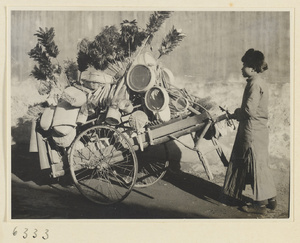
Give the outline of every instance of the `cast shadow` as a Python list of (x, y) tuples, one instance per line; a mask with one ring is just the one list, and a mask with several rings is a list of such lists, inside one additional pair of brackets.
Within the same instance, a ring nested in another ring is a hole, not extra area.
[(41, 170), (38, 152), (30, 152), (29, 153), (32, 122), (24, 119), (19, 117), (18, 126), (11, 127), (11, 134), (13, 143), (11, 146), (11, 173), (18, 177), (18, 178), (24, 182), (32, 181), (38, 185), (49, 185), (54, 183), (58, 183), (63, 186), (67, 186), (72, 184), (72, 180), (69, 174), (60, 178), (52, 178), (50, 175), (52, 169), (47, 169)]
[(172, 153), (172, 159), (169, 160), (170, 164), (166, 174), (162, 179), (185, 191), (203, 200), (208, 201), (215, 204), (218, 203), (226, 204), (228, 206), (243, 206), (245, 203), (252, 202), (252, 199), (243, 195), (242, 197), (242, 201), (236, 199), (229, 196), (223, 194), (221, 186), (217, 185), (214, 181), (210, 181), (182, 171), (180, 169), (181, 151), (175, 142), (173, 142), (169, 153)]
[(252, 199), (243, 195), (242, 201), (233, 198), (225, 195), (222, 192), (222, 187), (216, 184), (212, 181), (209, 181), (188, 173), (182, 172), (178, 174), (174, 174), (169, 172), (162, 179), (166, 181), (186, 192), (195, 196), (202, 200), (207, 201), (213, 204), (224, 204), (228, 206), (242, 206), (245, 204), (242, 202), (251, 202)]

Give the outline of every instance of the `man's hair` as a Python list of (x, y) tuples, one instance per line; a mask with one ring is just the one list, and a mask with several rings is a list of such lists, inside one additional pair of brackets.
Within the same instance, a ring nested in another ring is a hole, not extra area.
[(263, 72), (268, 69), (268, 66), (266, 62), (265, 63), (265, 58), (263, 53), (257, 50), (255, 50), (252, 48), (245, 53), (241, 60), (244, 63), (249, 67), (253, 68), (257, 73), (259, 73)]

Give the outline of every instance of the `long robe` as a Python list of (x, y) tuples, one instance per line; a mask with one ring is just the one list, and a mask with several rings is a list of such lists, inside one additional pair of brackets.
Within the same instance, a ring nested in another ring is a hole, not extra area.
[(272, 175), (268, 165), (269, 154), (268, 153), (269, 138), (268, 125), (268, 89), (266, 81), (258, 75), (247, 80), (247, 84), (244, 91), (241, 108), (238, 108), (235, 112), (236, 117), (239, 122), (239, 125), (231, 156), (229, 165), (226, 173), (223, 190), (224, 193), (235, 198), (241, 199), (242, 193), (246, 184), (251, 184), (253, 191), (253, 201), (263, 201), (276, 196), (276, 190)]

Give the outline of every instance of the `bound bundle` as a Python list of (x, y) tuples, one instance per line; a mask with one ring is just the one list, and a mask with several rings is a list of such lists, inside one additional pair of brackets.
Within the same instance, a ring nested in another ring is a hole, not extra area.
[(104, 108), (107, 106), (108, 98), (111, 87), (111, 85), (110, 84), (107, 84), (100, 86), (96, 91), (89, 96), (88, 101), (91, 104), (96, 107), (97, 106), (101, 107), (99, 108)]

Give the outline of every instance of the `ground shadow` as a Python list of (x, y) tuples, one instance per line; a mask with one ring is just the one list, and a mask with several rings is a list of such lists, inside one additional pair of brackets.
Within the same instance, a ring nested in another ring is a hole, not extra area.
[[(224, 195), (222, 192), (222, 187), (214, 183), (193, 175), (188, 173), (182, 172), (178, 174), (174, 174), (169, 172), (162, 179), (170, 183), (184, 191), (193, 195), (201, 199), (215, 204), (217, 203), (221, 203), (225, 204), (229, 206), (240, 206), (244, 204), (240, 201), (235, 199)], [(251, 198), (243, 196), (243, 202), (251, 202)]]
[[(12, 191), (14, 191), (12, 198), (12, 219), (172, 219), (185, 218), (187, 217), (186, 213), (175, 209), (169, 209), (149, 206), (124, 201), (115, 205), (104, 206), (96, 204), (86, 199), (78, 192), (71, 190), (53, 190), (53, 188), (45, 187), (46, 186), (37, 188), (30, 185), (14, 181), (12, 183)], [(208, 218), (208, 217), (198, 213), (196, 214), (189, 214), (187, 218)]]
[(48, 185), (54, 183), (58, 183), (61, 185), (65, 185), (67, 186), (73, 183), (72, 179), (70, 175), (66, 169), (67, 175), (59, 178), (51, 178), (51, 169), (45, 169), (41, 170), (38, 152), (29, 152), (30, 148), (30, 141), (32, 125), (32, 121), (27, 120), (22, 118), (18, 118), (18, 125), (11, 128), (12, 143), (11, 148), (11, 172), (24, 182), (31, 181), (35, 182), (38, 185)]
[(24, 182), (32, 181), (38, 185), (49, 185), (53, 183), (58, 183), (63, 186), (68, 186), (74, 183), (67, 169), (66, 171), (66, 175), (58, 178), (51, 177), (51, 169), (47, 169), (41, 170), (39, 161), (39, 157), (38, 152), (29, 152), (29, 145), (20, 143), (21, 144), (15, 144), (11, 146), (11, 173), (18, 177), (18, 178)]
[(19, 118), (17, 124), (17, 126), (13, 126), (11, 129), (11, 133), (12, 139), (15, 144), (29, 144), (30, 142), (31, 131), (32, 123), (31, 121), (21, 118)]
[(188, 173), (181, 171), (180, 168), (181, 150), (175, 142), (172, 142), (170, 147), (168, 147), (169, 152), (172, 156), (168, 158), (171, 165), (163, 179), (168, 182), (181, 189), (199, 198), (206, 201), (223, 203), (229, 206), (240, 206), (245, 204), (242, 202), (252, 202), (252, 199), (243, 195), (242, 197), (242, 201), (234, 199), (234, 198), (227, 196), (222, 193), (222, 187), (218, 185), (213, 182), (209, 181)]

